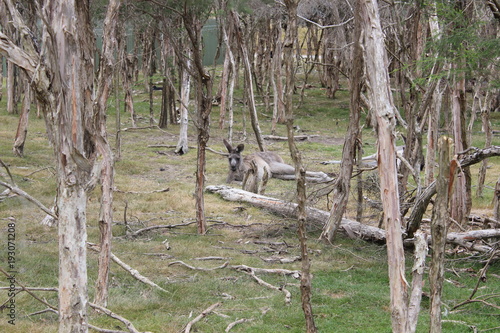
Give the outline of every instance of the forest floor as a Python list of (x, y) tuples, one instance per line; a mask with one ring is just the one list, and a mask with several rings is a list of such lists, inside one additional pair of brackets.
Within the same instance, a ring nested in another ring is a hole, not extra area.
[[(205, 209), (209, 227), (206, 235), (196, 235), (194, 188), (196, 167), (196, 131), (191, 122), (189, 132), (190, 152), (181, 156), (174, 154), (179, 129), (178, 125), (169, 125), (167, 129), (149, 128), (149, 95), (138, 86), (134, 98), (139, 119), (137, 129), (131, 128), (129, 116), (121, 112), (121, 158), (116, 162), (113, 239), (112, 252), (120, 259), (163, 289), (141, 283), (115, 262), (111, 266), (109, 309), (132, 322), (138, 331), (161, 333), (180, 332), (194, 319), (211, 306), (213, 310), (192, 326), (194, 332), (305, 332), (305, 324), (300, 298), (299, 281), (293, 272), (300, 269), (300, 252), (295, 220), (267, 212), (243, 203), (229, 202), (214, 194), (205, 193)], [(391, 332), (386, 248), (382, 246), (340, 234), (331, 245), (317, 241), (322, 226), (310, 224), (308, 245), (312, 266), (312, 308), (319, 332)], [(498, 312), (500, 288), (500, 267), (497, 261), (488, 267), (485, 280), (479, 277), (488, 257), (449, 246), (447, 253), (445, 281), (443, 295), (443, 332), (481, 332), (500, 327)], [(8, 225), (15, 222), (16, 270), (17, 281), (28, 287), (57, 288), (58, 270), (57, 227), (42, 226), (43, 212), (21, 197), (9, 197), (0, 201), (0, 268), (7, 270)], [(322, 161), (340, 159), (348, 121), (348, 91), (338, 91), (336, 100), (326, 99), (320, 86), (306, 90), (305, 104), (297, 102), (296, 119), (297, 135), (310, 135), (310, 139), (297, 142), (308, 170), (336, 173), (339, 165), (322, 165)], [(19, 116), (6, 114), (4, 98), (0, 103), (0, 158), (8, 167), (17, 185), (49, 207), (53, 205), (56, 188), (53, 153), (48, 143), (43, 120), (32, 110), (24, 158), (14, 157), (11, 151)], [(8, 324), (8, 309), (0, 313), (0, 332), (57, 332), (57, 315), (24, 291), (15, 296), (16, 325)], [(206, 185), (224, 185), (227, 175), (227, 164), (222, 138), (226, 137), (227, 129), (217, 129), (219, 107), (213, 106), (210, 146), (213, 151), (207, 152)], [(377, 170), (365, 174), (365, 195), (373, 200), (365, 203), (363, 223), (378, 226), (380, 211), (375, 207), (378, 201)], [(491, 159), (484, 198), (474, 198), (474, 213), (491, 217), (493, 188), (500, 172), (500, 159)], [(245, 154), (257, 151), (248, 115), (244, 131), (242, 114), (247, 107), (237, 102), (234, 143), (245, 142)], [(98, 243), (99, 188), (90, 193), (87, 217), (89, 243)], [(289, 201), (295, 201), (294, 182), (270, 179), (265, 195)], [(128, 331), (123, 323), (89, 309), (89, 322), (95, 326), (118, 331)], [(417, 332), (427, 332), (429, 324), (429, 289), (426, 283)], [(89, 299), (93, 299), (97, 267), (97, 254), (88, 251)], [(363, 131), (364, 155), (375, 153), (375, 133), (366, 126)], [(268, 149), (279, 153), (290, 164), (288, 145), (286, 141), (267, 141)], [(116, 134), (114, 101), (110, 101), (108, 120), (110, 144), (114, 147)], [(309, 204), (328, 211), (328, 197), (313, 198), (317, 186), (308, 188)], [(271, 134), (271, 113), (259, 105), (260, 124), (264, 134)], [(57, 294), (49, 289), (33, 292), (52, 306), (57, 306)], [(484, 135), (476, 123), (473, 135), (475, 146), (484, 147)], [(346, 217), (354, 218), (356, 213), (355, 196), (351, 195)], [(411, 281), (412, 250), (406, 252), (407, 279)], [(154, 111), (157, 120), (160, 106), (161, 92), (155, 92)], [(132, 237), (131, 233), (150, 226), (164, 226)], [(500, 130), (500, 114), (493, 114), (492, 125), (495, 130)], [(476, 285), (475, 302), (453, 308), (471, 296)], [(0, 304), (8, 301), (7, 290), (1, 289)], [(284, 125), (279, 125), (276, 135), (286, 135)], [(2, 181), (9, 181), (5, 168), (0, 171)], [(9, 287), (9, 281), (1, 277), (0, 287)], [(473, 180), (477, 179), (477, 168), (472, 168)], [(291, 294), (290, 304), (286, 302), (286, 290)], [(499, 145), (499, 137), (494, 137), (494, 144)]]

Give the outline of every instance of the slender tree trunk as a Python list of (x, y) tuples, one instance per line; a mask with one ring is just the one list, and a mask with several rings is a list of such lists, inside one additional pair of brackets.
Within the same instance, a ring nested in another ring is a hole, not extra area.
[[(28, 125), (31, 102), (31, 88), (26, 79), (25, 81), (24, 90), (24, 96), (18, 125), (14, 142), (13, 149), (14, 154), (20, 157), (24, 157), (24, 146), (26, 141), (28, 129)], [(2, 65), (0, 62), (0, 66)]]
[(302, 308), (305, 316), (307, 333), (313, 333), (317, 332), (314, 320), (311, 302), (312, 287), (310, 269), (310, 262), (308, 254), (306, 227), (306, 189), (305, 178), (306, 172), (302, 162), (302, 157), (295, 143), (294, 136), (293, 122), (294, 118), (293, 113), (293, 94), (295, 82), (295, 77), (294, 54), (297, 43), (297, 8), (299, 0), (284, 0), (289, 19), (284, 42), (284, 52), (283, 56), (286, 79), (285, 106), (287, 125), (288, 142), (291, 155), (295, 165), (295, 173), (297, 185), (298, 215), (298, 232), (301, 250), (302, 273), (301, 282), (301, 292)]
[(386, 230), (389, 271), (392, 324), (393, 332), (407, 332), (407, 290), (408, 284), (405, 278), (405, 259), (402, 238), (402, 224), (399, 205), (398, 182), (396, 163), (395, 142), (395, 108), (392, 98), (388, 73), (388, 63), (376, 0), (360, 0), (359, 7), (361, 22), (364, 32), (363, 36), (366, 68), (366, 75), (369, 86), (369, 94), (372, 108), (376, 114), (378, 141), (378, 167), (380, 180), (381, 196), (384, 214), (384, 222)]
[(96, 127), (95, 140), (97, 149), (102, 158), (100, 160), (102, 164), (100, 177), (101, 185), (101, 196), (99, 221), (100, 239), (100, 248), (98, 262), (98, 277), (96, 283), (96, 287), (94, 303), (100, 306), (107, 306), (108, 294), (109, 271), (111, 255), (111, 247), (113, 216), (114, 163), (114, 159), (112, 151), (107, 138), (107, 134), (105, 117), (108, 99), (111, 92), (113, 79), (114, 57), (114, 53), (117, 48), (117, 41), (116, 39), (119, 21), (118, 14), (120, 4), (120, 0), (110, 0), (107, 11), (106, 17), (104, 22), (102, 56), (100, 62), (99, 76), (97, 82), (97, 98), (94, 108)]
[(355, 9), (355, 23), (353, 60), (350, 85), (350, 114), (348, 131), (345, 138), (340, 169), (340, 174), (335, 183), (332, 195), (333, 200), (330, 212), (330, 217), (324, 227), (320, 238), (332, 242), (339, 227), (347, 206), (350, 189), (350, 183), (352, 175), (354, 159), (356, 152), (357, 143), (359, 139), (360, 104), (361, 100), (360, 96), (363, 84), (362, 79), (364, 68), (363, 55), (360, 43), (361, 29), (361, 18), (359, 17), (360, 11)]
[[(455, 149), (454, 153), (457, 154), (465, 150), (466, 146), (466, 137), (464, 137), (464, 126), (465, 90), (465, 78), (457, 78), (452, 93), (452, 106), (453, 128), (453, 133), (455, 144)], [(460, 224), (463, 224), (465, 220), (467, 206), (466, 179), (465, 173), (461, 172), (456, 181), (456, 190), (453, 192), (451, 200), (451, 217)]]
[(454, 174), (451, 170), (450, 165), (451, 155), (453, 151), (453, 140), (449, 138), (443, 137), (439, 140), (438, 146), (439, 150), (439, 173), (436, 184), (437, 188), (437, 194), (434, 206), (431, 226), (432, 244), (431, 242), (432, 254), (431, 264), (429, 274), (429, 281), (431, 297), (430, 314), (430, 333), (441, 333), (441, 299), (444, 276), (444, 260), (447, 230), (447, 226), (449, 218), (449, 212), (448, 208), (449, 204), (450, 192), (452, 188)]
[[(189, 148), (188, 147), (188, 108), (190, 101), (191, 80), (191, 76), (188, 69), (179, 68), (179, 72), (181, 84), (180, 91), (180, 119), (179, 138), (175, 152), (178, 154), (182, 155), (187, 153)], [(189, 60), (186, 66), (191, 66)]]
[(257, 112), (255, 104), (255, 99), (253, 87), (252, 73), (250, 61), (248, 53), (247, 46), (244, 40), (238, 15), (234, 10), (231, 13), (231, 17), (236, 30), (235, 32), (238, 42), (240, 46), (246, 74), (245, 77), (246, 81), (247, 95), (250, 115), (252, 126), (256, 139), (260, 151), (265, 151), (265, 144), (261, 133), (260, 126), (258, 120)]
[(15, 96), (16, 92), (15, 85), (15, 65), (11, 61), (7, 61), (7, 80), (6, 84), (7, 94), (7, 111), (10, 115), (11, 114), (15, 113)]

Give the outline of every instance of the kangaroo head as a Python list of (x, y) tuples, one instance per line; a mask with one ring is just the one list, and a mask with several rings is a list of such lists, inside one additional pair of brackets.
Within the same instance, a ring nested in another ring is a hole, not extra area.
[(229, 154), (228, 157), (229, 166), (231, 171), (234, 172), (238, 170), (241, 164), (241, 162), (242, 158), (241, 153), (244, 149), (244, 144), (239, 144), (238, 146), (234, 147), (227, 141), (223, 138), (224, 145), (225, 145), (227, 149)]

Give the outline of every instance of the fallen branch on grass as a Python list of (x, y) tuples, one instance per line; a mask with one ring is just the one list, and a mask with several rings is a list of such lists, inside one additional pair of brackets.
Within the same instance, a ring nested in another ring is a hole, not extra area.
[[(108, 309), (89, 302), (88, 305), (98, 312), (100, 312), (112, 318), (120, 321), (125, 324), (130, 333), (140, 333), (134, 326), (131, 322), (123, 317), (122, 317)], [(150, 332), (146, 332), (144, 333), (148, 333)]]
[(202, 313), (193, 319), (193, 320), (188, 323), (184, 331), (184, 333), (188, 333), (190, 332), (193, 325), (197, 322), (204, 318), (208, 315), (216, 308), (222, 304), (223, 303), (219, 302), (212, 305), (203, 311), (202, 312)]
[[(136, 270), (122, 261), (112, 253), (111, 254), (111, 259), (125, 270), (130, 273), (133, 277), (140, 281), (144, 283), (160, 290), (164, 292), (168, 293), (168, 291), (159, 286), (147, 278), (148, 277), (143, 276)], [(95, 252), (99, 252), (99, 246), (95, 244), (89, 243), (87, 243), (88, 248)]]
[(33, 203), (46, 213), (55, 219), (59, 218), (48, 208), (35, 198), (30, 195), (18, 187), (14, 185), (12, 185), (2, 181), (0, 181), (0, 185), (5, 187), (9, 189), (12, 192), (27, 199), (29, 201)]
[[(262, 208), (279, 215), (293, 218), (297, 218), (297, 204), (270, 197), (264, 196), (223, 185), (217, 186), (209, 186), (205, 189), (211, 193), (219, 193), (223, 199), (230, 201), (245, 202), (257, 207)], [(500, 229), (484, 229), (464, 232), (450, 232), (447, 236), (447, 243), (458, 245), (474, 251), (489, 253), (493, 248), (485, 244), (477, 244), (476, 241), (491, 238), (500, 238)], [(375, 227), (365, 225), (353, 220), (343, 218), (340, 227), (348, 236), (381, 243), (385, 243), (385, 230)], [(319, 223), (322, 227), (329, 217), (329, 212), (310, 207), (306, 207), (307, 220), (311, 223)], [(408, 245), (413, 244), (413, 239), (407, 239), (404, 243)], [(428, 242), (430, 243), (432, 237), (428, 236)]]
[(157, 225), (144, 228), (138, 230), (133, 232), (128, 233), (127, 236), (132, 237), (136, 237), (139, 235), (148, 231), (159, 229), (165, 229), (163, 228), (169, 229), (178, 227), (187, 226), (196, 223), (196, 221), (190, 221), (192, 222), (180, 223), (182, 224), (166, 225)]
[(245, 273), (248, 274), (257, 281), (257, 283), (270, 289), (281, 291), (285, 294), (285, 304), (289, 305), (291, 302), (291, 294), (288, 290), (283, 287), (279, 287), (272, 285), (269, 283), (256, 276), (255, 271), (251, 270), (252, 271)]
[(248, 319), (242, 318), (244, 319), (240, 319), (233, 322), (228, 325), (225, 330), (226, 333), (228, 332), (234, 327), (239, 324), (246, 322), (252, 321), (254, 319)]
[(164, 189), (156, 190), (151, 191), (143, 192), (127, 191), (119, 190), (115, 188), (114, 191), (115, 192), (123, 193), (128, 194), (149, 194), (158, 193), (162, 193), (170, 191), (170, 189), (168, 188)]

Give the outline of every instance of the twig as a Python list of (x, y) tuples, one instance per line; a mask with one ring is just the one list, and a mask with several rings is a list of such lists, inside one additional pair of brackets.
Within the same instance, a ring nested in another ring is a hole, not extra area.
[(126, 331), (110, 330), (94, 326), (95, 325), (88, 324), (88, 327), (92, 329), (101, 333), (127, 333)]
[(128, 236), (132, 237), (136, 237), (140, 234), (145, 232), (157, 229), (168, 228), (174, 228), (183, 226), (187, 226), (196, 223), (196, 221), (190, 221), (192, 222), (180, 223), (182, 224), (166, 225), (157, 225), (148, 227), (129, 233)]
[[(21, 287), (23, 291), (25, 291), (34, 298), (40, 302), (44, 304), (50, 308), (57, 311), (57, 308), (53, 306), (47, 302), (43, 300), (38, 297), (27, 288), (23, 285), (16, 279), (14, 277), (15, 283)], [(4, 269), (0, 268), (0, 272), (4, 274), (7, 278), (13, 278), (10, 274), (7, 273)]]
[(257, 276), (256, 276), (254, 271), (253, 270), (251, 271), (246, 273), (253, 277), (257, 282), (261, 285), (274, 290), (281, 291), (285, 294), (285, 304), (287, 304), (287, 305), (291, 303), (291, 294), (288, 290), (283, 287), (278, 287), (271, 284), (261, 279)]
[(46, 213), (54, 218), (54, 219), (58, 219), (57, 215), (45, 206), (39, 201), (27, 193), (16, 186), (15, 185), (11, 185), (2, 181), (0, 181), (0, 185), (10, 189), (12, 192), (25, 198), (29, 201), (33, 203), (41, 209)]
[(48, 308), (46, 309), (32, 313), (27, 315), (27, 317), (29, 317), (41, 314), (48, 312), (52, 312), (53, 313), (58, 314), (58, 311), (55, 310), (50, 308)]
[(228, 325), (225, 330), (226, 333), (228, 332), (235, 326), (242, 323), (251, 321), (254, 319), (248, 319), (244, 318), (233, 322)]
[[(23, 290), (38, 291), (45, 291), (58, 292), (58, 288), (48, 288), (32, 287), (28, 287), (24, 288), (20, 287), (15, 287), (15, 290)], [(0, 290), (9, 290), (12, 288), (8, 287), (0, 287)]]
[(164, 189), (156, 190), (151, 191), (143, 192), (127, 191), (119, 190), (115, 188), (114, 191), (115, 192), (123, 193), (128, 194), (147, 194), (158, 193), (162, 193), (170, 191), (170, 189), (168, 188)]
[[(112, 253), (111, 254), (111, 259), (120, 266), (128, 272), (135, 278), (140, 281), (144, 283), (160, 290), (164, 292), (168, 293), (168, 291), (159, 286), (147, 278), (148, 277), (143, 276), (136, 270), (122, 261)], [(87, 243), (87, 245), (92, 251), (99, 252), (99, 248), (100, 247), (95, 244), (89, 243)]]
[(8, 174), (12, 184), (15, 186), (15, 183), (12, 175), (9, 168), (8, 167), (0, 158), (0, 165), (2, 165), (6, 170)]
[(93, 303), (89, 302), (89, 306), (96, 310), (96, 311), (101, 312), (109, 316), (110, 317), (118, 320), (125, 324), (130, 333), (140, 333), (134, 326), (130, 321), (116, 314), (110, 310), (106, 308), (100, 306)]
[(188, 323), (184, 331), (184, 333), (189, 333), (191, 329), (191, 328), (194, 324), (202, 319), (212, 312), (212, 311), (223, 303), (219, 302), (212, 305), (206, 309), (199, 315), (193, 319), (193, 320)]
[(207, 271), (211, 271), (224, 268), (228, 266), (228, 264), (230, 263), (226, 262), (220, 266), (212, 268), (205, 268), (195, 267), (185, 263), (186, 262), (180, 261), (176, 261), (168, 264), (168, 266), (171, 266), (177, 264), (184, 266), (192, 270)]

